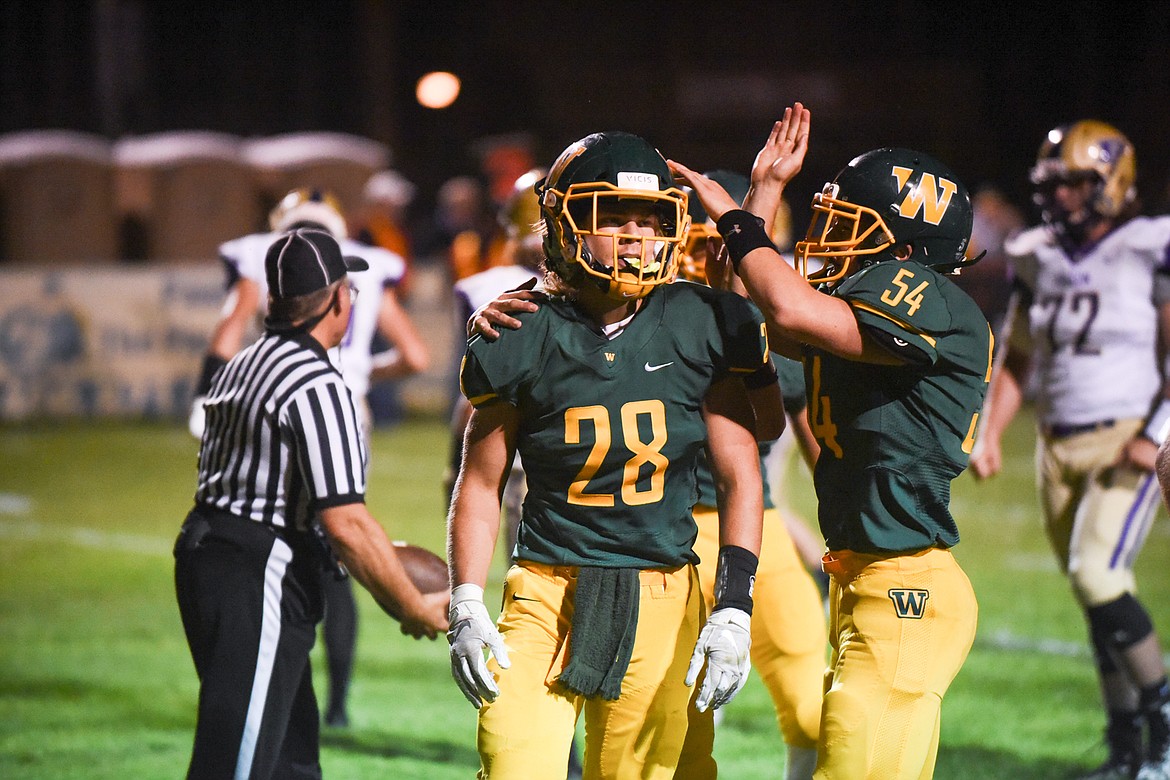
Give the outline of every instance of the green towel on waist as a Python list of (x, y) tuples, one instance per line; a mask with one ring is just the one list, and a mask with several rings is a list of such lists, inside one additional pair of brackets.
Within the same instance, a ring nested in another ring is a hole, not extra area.
[(559, 682), (570, 690), (588, 697), (600, 696), (607, 700), (615, 700), (621, 695), (621, 684), (631, 659), (638, 619), (640, 579), (638, 569), (589, 567), (579, 568), (576, 588), (574, 613), (569, 636), (569, 662), (558, 678)]

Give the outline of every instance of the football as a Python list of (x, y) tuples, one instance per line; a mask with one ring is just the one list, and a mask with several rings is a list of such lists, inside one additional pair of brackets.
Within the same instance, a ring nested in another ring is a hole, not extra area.
[[(447, 564), (443, 558), (424, 548), (402, 541), (394, 541), (393, 543), (397, 556), (410, 579), (423, 594), (435, 593), (447, 590), (449, 581)], [(396, 611), (386, 610), (398, 620), (401, 616)]]

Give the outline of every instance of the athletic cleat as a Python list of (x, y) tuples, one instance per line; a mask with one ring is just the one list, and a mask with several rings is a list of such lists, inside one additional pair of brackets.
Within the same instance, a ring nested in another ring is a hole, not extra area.
[(1154, 761), (1148, 761), (1143, 764), (1136, 776), (1136, 780), (1170, 780), (1170, 755), (1163, 755), (1160, 760)]
[(1108, 747), (1109, 753), (1107, 760), (1094, 770), (1080, 777), (1079, 780), (1135, 780), (1144, 757), (1142, 717), (1136, 713), (1111, 713), (1109, 726), (1105, 729), (1105, 743)]
[(1147, 758), (1142, 764), (1140, 770), (1136, 776), (1138, 780), (1170, 780), (1170, 703), (1164, 703), (1157, 709), (1147, 715), (1149, 726), (1149, 744)]

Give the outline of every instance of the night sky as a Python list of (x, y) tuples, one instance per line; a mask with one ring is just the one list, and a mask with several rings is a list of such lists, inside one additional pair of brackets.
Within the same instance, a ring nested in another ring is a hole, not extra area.
[[(64, 127), (114, 137), (167, 130), (208, 129), (247, 137), (301, 130), (333, 130), (366, 136), (390, 145), (396, 166), (420, 186), (420, 208), (428, 205), (440, 183), (455, 174), (478, 174), (475, 140), (503, 133), (530, 132), (542, 162), (589, 131), (623, 129), (642, 134), (669, 156), (699, 168), (748, 168), (773, 119), (793, 100), (802, 100), (814, 110), (812, 146), (795, 200), (813, 192), (854, 154), (888, 144), (920, 148), (947, 162), (972, 187), (995, 184), (1022, 208), (1028, 209), (1027, 170), (1047, 129), (1085, 116), (1111, 121), (1127, 133), (1137, 146), (1140, 190), (1146, 212), (1170, 209), (1170, 6), (1163, 2), (1082, 3), (746, 2), (543, 3), (516, 1), (390, 3), (358, 0), (300, 3), (9, 0), (0, 5), (0, 131)], [(442, 111), (420, 108), (412, 96), (416, 78), (434, 68), (460, 74), (465, 90), (453, 106)]]

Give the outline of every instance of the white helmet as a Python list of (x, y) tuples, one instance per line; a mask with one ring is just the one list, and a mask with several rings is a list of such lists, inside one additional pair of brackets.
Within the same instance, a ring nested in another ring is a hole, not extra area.
[(339, 240), (346, 238), (348, 234), (346, 222), (337, 199), (332, 193), (314, 188), (298, 188), (287, 193), (269, 214), (270, 229), (275, 232), (286, 232), (305, 223), (310, 223), (322, 227)]

